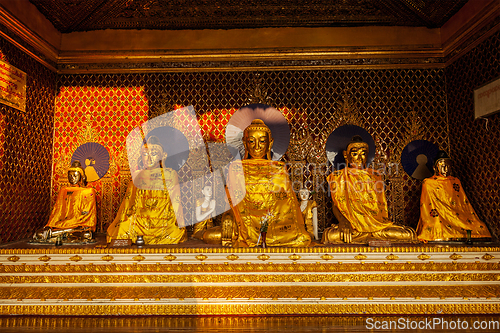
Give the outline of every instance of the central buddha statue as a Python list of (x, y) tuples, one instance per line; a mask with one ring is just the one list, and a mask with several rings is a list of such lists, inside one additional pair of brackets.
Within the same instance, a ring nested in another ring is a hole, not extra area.
[(228, 192), (233, 203), (232, 210), (223, 215), (223, 221), (231, 219), (233, 228), (232, 233), (232, 247), (254, 247), (260, 245), (264, 236), (266, 246), (288, 246), (295, 247), (308, 246), (311, 242), (311, 237), (305, 229), (301, 211), (283, 162), (271, 160), (271, 150), (273, 143), (271, 131), (267, 125), (260, 119), (256, 119), (244, 130), (243, 137), (245, 151), (244, 160), (234, 162), (230, 165), (228, 177)]
[(340, 224), (326, 229), (323, 234), (323, 243), (367, 243), (371, 240), (385, 240), (401, 242), (416, 242), (416, 236), (415, 232), (411, 227), (393, 225), (389, 218), (382, 176), (377, 171), (366, 167), (369, 148), (368, 144), (359, 136), (354, 136), (347, 146), (343, 154), (347, 164), (346, 168), (332, 172), (327, 178), (330, 187), (333, 204), (333, 213)]
[(113, 222), (107, 229), (107, 239), (108, 243), (115, 239), (129, 239), (135, 243), (138, 236), (143, 236), (145, 244), (176, 244), (187, 240), (187, 233), (185, 228), (179, 228), (178, 223), (183, 224), (180, 220), (183, 216), (180, 201), (180, 192), (177, 173), (171, 169), (162, 167), (162, 162), (167, 156), (157, 137), (151, 136), (141, 150), (142, 169), (133, 177), (134, 181), (130, 182), (125, 197)]

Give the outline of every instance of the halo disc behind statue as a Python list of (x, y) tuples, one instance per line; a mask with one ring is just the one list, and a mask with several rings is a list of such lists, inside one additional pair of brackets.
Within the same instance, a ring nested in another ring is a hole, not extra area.
[[(234, 113), (230, 119), (226, 128), (225, 136), (226, 138), (226, 144), (230, 147), (238, 149), (243, 158), (245, 151), (242, 139), (245, 128), (249, 126), (254, 119), (261, 119), (270, 128), (274, 142), (271, 150), (273, 160), (279, 160), (285, 153), (288, 148), (290, 137), (290, 130), (289, 125), (286, 119), (280, 111), (270, 106), (263, 104), (251, 104), (241, 108)], [(236, 158), (235, 154), (232, 155)], [(234, 149), (229, 150), (234, 151)]]
[(357, 135), (361, 136), (364, 142), (368, 143), (369, 149), (367, 164), (371, 164), (375, 156), (375, 142), (369, 133), (361, 127), (354, 125), (343, 125), (334, 130), (328, 137), (325, 149), (326, 150), (327, 158), (335, 170), (343, 169), (346, 165), (346, 162), (344, 158), (343, 153), (353, 136)]
[(414, 140), (407, 145), (403, 150), (401, 156), (401, 161), (403, 168), (408, 175), (416, 179), (422, 180), (433, 175), (433, 170), (434, 158), (439, 150), (436, 145), (426, 140)]
[(163, 126), (152, 129), (146, 136), (146, 141), (152, 136), (156, 136), (159, 140), (164, 150), (167, 154), (167, 158), (163, 160), (163, 167), (172, 169), (178, 171), (185, 163), (188, 159), (190, 150), (188, 140), (182, 132), (170, 126)]
[(87, 178), (87, 182), (91, 182), (96, 181), (103, 177), (109, 169), (109, 153), (105, 147), (98, 143), (94, 142), (88, 142), (78, 147), (73, 154), (71, 160), (71, 164), (75, 161), (80, 161), (81, 165), (85, 172)]

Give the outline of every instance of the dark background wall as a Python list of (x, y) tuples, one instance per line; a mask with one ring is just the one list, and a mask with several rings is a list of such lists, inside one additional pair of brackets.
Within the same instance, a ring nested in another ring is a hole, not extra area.
[(0, 55), (2, 60), (27, 73), (27, 84), (26, 91), (27, 97), (25, 113), (0, 103), (0, 242), (7, 242), (27, 237), (47, 220), (50, 209), (51, 177), (54, 118), (54, 101), (57, 76), (52, 72), (2, 38), (0, 38)]
[(461, 180), (469, 199), (481, 219), (486, 222), (492, 233), (498, 238), (500, 233), (500, 114), (496, 113), (483, 119), (474, 120), (474, 90), (490, 81), (500, 77), (500, 32), (497, 32), (465, 55), (446, 68), (446, 81), (448, 101), (451, 157), (455, 160), (457, 175)]

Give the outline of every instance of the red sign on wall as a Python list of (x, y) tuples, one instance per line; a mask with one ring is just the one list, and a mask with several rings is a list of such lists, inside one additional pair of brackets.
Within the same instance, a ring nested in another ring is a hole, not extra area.
[(24, 112), (26, 104), (26, 73), (7, 63), (0, 60), (0, 103), (2, 103)]

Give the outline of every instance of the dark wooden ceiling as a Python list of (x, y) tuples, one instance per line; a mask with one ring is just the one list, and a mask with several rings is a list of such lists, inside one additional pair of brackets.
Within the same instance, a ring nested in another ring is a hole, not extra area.
[(469, 0), (30, 0), (53, 24), (62, 33), (108, 29), (225, 29), (279, 27), (400, 26), (419, 26), (431, 28), (440, 27)]

